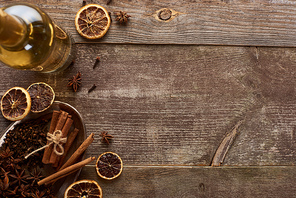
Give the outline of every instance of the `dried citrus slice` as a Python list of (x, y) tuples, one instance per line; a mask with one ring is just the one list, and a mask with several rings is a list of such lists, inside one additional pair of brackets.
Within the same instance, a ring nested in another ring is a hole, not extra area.
[(80, 35), (88, 39), (97, 39), (103, 37), (109, 29), (111, 22), (110, 16), (105, 8), (97, 4), (88, 4), (80, 9), (77, 13), (75, 19), (75, 23), (76, 29)]
[(66, 190), (64, 196), (64, 198), (81, 198), (85, 197), (92, 198), (102, 198), (102, 190), (98, 183), (96, 181), (92, 180), (79, 180), (81, 181), (77, 181), (70, 185)]
[(14, 121), (20, 120), (27, 116), (30, 111), (31, 107), (31, 99), (29, 94), (28, 91), (21, 87), (14, 87), (10, 89), (3, 95), (3, 96), (1, 100), (1, 110), (4, 117), (9, 120)]
[(116, 153), (110, 152), (106, 152), (102, 154), (101, 154), (97, 160), (96, 165), (97, 174), (101, 177), (105, 179), (110, 180), (117, 178), (121, 173), (123, 168), (123, 164), (121, 158)]
[(51, 86), (43, 82), (37, 82), (39, 83), (34, 83), (29, 86), (28, 89), (27, 89), (31, 97), (32, 103), (31, 107), (31, 111), (34, 113), (38, 113), (44, 111), (49, 108), (52, 104), (54, 100), (55, 96), (55, 94)]

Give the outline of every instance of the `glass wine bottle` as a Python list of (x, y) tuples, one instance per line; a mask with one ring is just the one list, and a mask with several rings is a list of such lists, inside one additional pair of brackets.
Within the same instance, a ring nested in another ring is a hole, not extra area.
[(15, 4), (0, 9), (0, 61), (9, 66), (16, 69), (31, 70), (46, 73), (62, 70), (69, 66), (73, 59), (74, 59), (75, 51), (74, 43), (71, 36), (61, 28), (55, 24), (45, 12), (33, 5), (29, 4)]

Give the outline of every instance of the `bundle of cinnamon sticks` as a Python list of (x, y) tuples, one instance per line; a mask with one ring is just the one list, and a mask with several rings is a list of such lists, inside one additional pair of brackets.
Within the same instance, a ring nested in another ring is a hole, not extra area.
[[(45, 164), (52, 164), (53, 167), (58, 167), (62, 165), (63, 161), (76, 137), (79, 131), (76, 127), (73, 131), (69, 132), (73, 123), (73, 121), (72, 116), (68, 113), (62, 110), (58, 111), (54, 110), (53, 113), (49, 131), (48, 133), (53, 134), (55, 131), (60, 130), (61, 132), (61, 138), (63, 138), (67, 137), (67, 142), (63, 145), (61, 145), (64, 149), (63, 155), (59, 156), (54, 151), (54, 145), (52, 144), (48, 147), (45, 148), (43, 156), (42, 161)], [(59, 147), (55, 147), (58, 152), (61, 152), (61, 149)], [(47, 144), (51, 143), (48, 140)]]
[[(84, 141), (75, 151), (63, 165), (64, 160), (71, 146), (79, 131), (77, 128), (69, 133), (70, 128), (73, 123), (72, 116), (67, 113), (68, 112), (62, 111), (54, 111), (53, 113), (49, 131), (48, 133), (53, 134), (55, 131), (60, 130), (62, 135), (61, 136), (62, 138), (67, 137), (67, 140), (64, 146), (64, 155), (58, 156), (54, 151), (54, 146), (48, 142), (46, 143), (51, 145), (46, 147), (44, 153), (42, 161), (45, 164), (52, 164), (52, 166), (57, 168), (57, 172), (49, 176), (38, 182), (38, 185), (48, 184), (53, 183), (58, 180), (66, 176), (75, 172), (87, 164), (95, 160), (95, 157), (91, 157), (80, 162), (76, 162), (79, 158), (93, 141), (94, 139), (94, 133), (91, 133)], [(57, 150), (61, 148), (56, 147)]]

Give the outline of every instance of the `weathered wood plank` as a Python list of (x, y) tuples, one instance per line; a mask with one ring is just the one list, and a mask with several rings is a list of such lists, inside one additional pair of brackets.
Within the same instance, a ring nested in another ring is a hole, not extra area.
[(296, 170), (295, 167), (254, 167), (250, 168), (242, 167), (225, 167), (221, 168), (195, 167), (125, 167), (121, 176), (112, 181), (106, 181), (102, 179), (96, 174), (94, 166), (83, 167), (81, 174), (78, 179), (89, 179), (96, 180), (102, 188), (104, 197), (112, 198), (129, 197), (139, 197), (144, 198), (148, 197), (161, 198), (169, 198), (173, 197), (188, 198), (220, 198), (229, 197), (252, 198), (262, 197), (267, 198), (275, 198), (273, 197), (288, 198), (295, 197), (296, 190), (295, 183)]
[[(88, 134), (95, 132), (95, 140), (87, 153), (87, 157), (91, 155), (99, 155), (102, 151), (112, 150), (125, 158), (125, 163), (131, 165), (210, 165), (212, 158), (223, 138), (235, 125), (240, 120), (245, 120), (240, 127), (236, 138), (225, 159), (224, 164), (231, 165), (293, 165), (295, 160), (295, 132), (296, 120), (295, 67), (295, 48), (260, 48), (236, 47), (149, 45), (115, 45), (79, 44), (76, 63), (61, 74), (41, 74), (13, 70), (3, 66), (0, 75), (0, 94), (4, 93), (7, 89), (13, 86), (19, 86), (28, 87), (32, 82), (43, 81), (53, 86), (56, 93), (56, 99), (69, 103), (78, 109), (84, 118)], [(78, 71), (82, 71), (82, 86), (76, 94), (67, 86), (68, 78), (72, 77)], [(102, 131), (107, 131), (116, 137), (108, 147), (100, 142), (98, 134)], [(102, 61), (93, 69), (94, 60), (99, 55)], [(8, 122), (1, 118), (0, 126), (3, 131)], [(93, 92), (88, 93), (88, 89), (94, 84), (98, 86)]]
[[(91, 41), (81, 38), (75, 30), (74, 21), (76, 13), (80, 8), (82, 4), (82, 0), (28, 0), (28, 2), (35, 4), (42, 8), (63, 27), (71, 32), (76, 42), (124, 43), (147, 44), (191, 44), (214, 45), (233, 45), (256, 46), (296, 46), (296, 2), (289, 0), (267, 0), (245, 1), (241, 0), (227, 1), (222, 0), (204, 1), (190, 1), (186, 0), (164, 1), (154, 1), (144, 0), (140, 1), (120, 0), (113, 1), (108, 5), (106, 5), (106, 0), (88, 0), (87, 3), (97, 3), (106, 7), (108, 11), (113, 12), (121, 10), (125, 11), (132, 15), (127, 26), (120, 25), (114, 21), (116, 15), (112, 14), (113, 22), (107, 35), (101, 40)], [(168, 22), (159, 21), (157, 15), (159, 10), (165, 8), (171, 9), (176, 16)], [(1, 6), (16, 2), (20, 2), (23, 0), (0, 0)]]

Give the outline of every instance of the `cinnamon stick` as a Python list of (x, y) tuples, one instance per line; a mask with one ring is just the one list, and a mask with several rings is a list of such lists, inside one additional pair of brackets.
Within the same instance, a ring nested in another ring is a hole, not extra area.
[[(49, 131), (48, 133), (52, 134), (55, 128), (58, 121), (59, 117), (61, 113), (61, 111), (54, 110), (53, 112), (50, 126)], [(46, 147), (44, 151), (44, 152), (43, 156), (42, 161), (44, 164), (48, 164), (49, 163), (49, 159), (50, 159), (51, 152), (50, 148), (51, 147), (53, 146), (51, 144), (50, 147)], [(49, 141), (47, 141), (47, 146), (49, 143)]]
[(44, 184), (46, 185), (50, 184), (54, 185), (55, 182), (62, 178), (72, 174), (77, 171), (79, 170), (77, 169), (74, 170), (59, 177), (57, 177), (57, 178), (50, 181)]
[[(64, 111), (60, 110), (60, 112), (58, 118), (59, 119), (55, 118), (54, 122), (55, 120), (55, 126), (51, 128), (50, 129), (51, 135), (54, 131), (59, 130), (61, 130), (65, 122), (68, 115), (68, 113)], [(44, 155), (43, 158), (44, 158), (43, 163), (47, 164), (51, 163), (49, 162), (51, 154), (53, 151), (53, 144), (46, 148), (48, 149)]]
[[(67, 135), (72, 125), (73, 121), (71, 118), (73, 116), (68, 115), (68, 117), (66, 121), (64, 126), (63, 127), (61, 131), (62, 131), (62, 138), (68, 137), (67, 136)], [(57, 167), (57, 164), (56, 163), (59, 158), (57, 154), (54, 152), (52, 152), (50, 158), (49, 162), (54, 165), (53, 166), (53, 167)], [(58, 147), (57, 148), (57, 149), (60, 153), (60, 148)]]
[(66, 144), (64, 146), (64, 155), (59, 159), (58, 164), (58, 169), (57, 167), (58, 171), (62, 165), (63, 162), (66, 156), (74, 141), (79, 131), (79, 129), (75, 128), (74, 131), (70, 132), (69, 136), (68, 136)]
[[(62, 130), (63, 127), (65, 123), (68, 116), (68, 113), (64, 111), (61, 110), (61, 112), (58, 119), (55, 127), (52, 133), (57, 130)], [(53, 143), (52, 146), (51, 144), (49, 148), (48, 146), (48, 152), (46, 158), (47, 159), (48, 159), (47, 163), (50, 163), (50, 158), (53, 151), (54, 153), (53, 147)]]
[(72, 155), (67, 161), (60, 169), (61, 170), (62, 170), (71, 165), (76, 161), (79, 156), (81, 156), (81, 155), (88, 147), (93, 141), (94, 139), (94, 133), (91, 133), (90, 135), (79, 147)]
[(63, 127), (68, 117), (68, 113), (64, 111), (63, 110), (60, 116), (56, 126), (54, 130), (54, 131), (58, 130), (62, 130)]
[(39, 186), (44, 184), (47, 183), (51, 183), (68, 175), (68, 173), (75, 171), (73, 170), (78, 170), (87, 164), (95, 160), (95, 157), (90, 157), (78, 163), (74, 164), (73, 165), (66, 168), (51, 175), (39, 181), (38, 184)]

